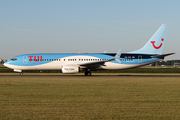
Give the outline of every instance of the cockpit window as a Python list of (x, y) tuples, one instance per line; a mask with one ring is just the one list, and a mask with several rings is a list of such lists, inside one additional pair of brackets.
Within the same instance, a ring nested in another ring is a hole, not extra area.
[(15, 61), (17, 60), (17, 58), (13, 58), (10, 60)]

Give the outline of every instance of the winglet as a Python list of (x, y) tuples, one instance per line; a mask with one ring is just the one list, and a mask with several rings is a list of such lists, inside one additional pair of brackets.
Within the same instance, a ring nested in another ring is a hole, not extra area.
[(117, 53), (114, 58), (115, 59), (119, 59), (121, 55), (123, 48), (121, 48)]

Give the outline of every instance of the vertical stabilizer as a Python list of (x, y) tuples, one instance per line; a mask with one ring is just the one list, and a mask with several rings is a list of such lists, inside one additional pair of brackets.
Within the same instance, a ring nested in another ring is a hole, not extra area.
[(167, 33), (168, 29), (168, 24), (162, 24), (161, 26), (156, 32), (145, 45), (145, 46), (138, 50), (130, 52), (130, 53), (134, 53), (149, 54), (162, 54), (163, 49), (166, 38)]

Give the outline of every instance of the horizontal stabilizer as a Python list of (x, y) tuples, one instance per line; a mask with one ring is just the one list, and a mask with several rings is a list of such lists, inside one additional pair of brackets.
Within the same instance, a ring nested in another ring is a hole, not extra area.
[(150, 57), (154, 58), (160, 58), (165, 57), (176, 53), (167, 53), (169, 54), (165, 54), (152, 56)]

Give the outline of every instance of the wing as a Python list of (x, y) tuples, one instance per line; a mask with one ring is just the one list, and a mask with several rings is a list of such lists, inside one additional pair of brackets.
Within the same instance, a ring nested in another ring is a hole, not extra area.
[(121, 57), (121, 53), (123, 49), (124, 48), (120, 49), (114, 57), (115, 58), (101, 61), (91, 62), (87, 63), (79, 64), (79, 66), (83, 66), (88, 69), (96, 69), (102, 66), (106, 66), (104, 65), (107, 61), (108, 62), (116, 60), (119, 61), (120, 55)]

